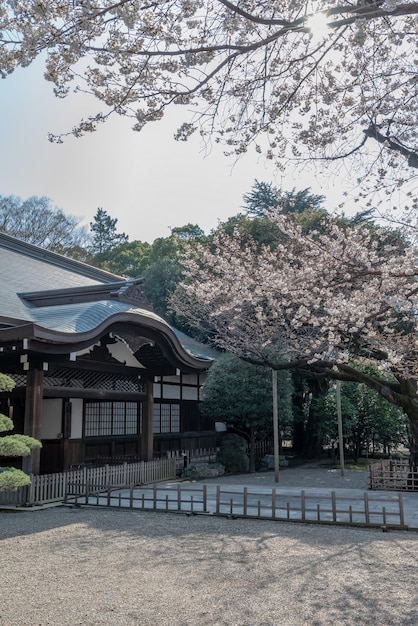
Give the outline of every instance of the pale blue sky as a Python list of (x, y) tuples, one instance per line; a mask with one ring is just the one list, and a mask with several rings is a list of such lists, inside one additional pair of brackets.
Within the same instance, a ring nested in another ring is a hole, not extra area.
[[(222, 149), (217, 147), (206, 158), (197, 139), (186, 143), (174, 141), (175, 120), (152, 123), (140, 133), (131, 131), (131, 120), (116, 118), (104, 125), (95, 133), (80, 139), (69, 137), (64, 144), (50, 144), (46, 133), (69, 130), (81, 116), (101, 109), (88, 110), (82, 95), (59, 101), (53, 96), (51, 84), (43, 81), (41, 64), (37, 62), (29, 68), (21, 69), (0, 83), (1, 140), (0, 145), (0, 195), (47, 196), (66, 213), (82, 218), (87, 226), (99, 206), (118, 219), (118, 229), (128, 234), (131, 240), (138, 239), (151, 242), (157, 237), (169, 235), (169, 227), (181, 226), (189, 222), (196, 223), (207, 232), (222, 220), (239, 212), (243, 194), (249, 191), (255, 179), (276, 184), (286, 190), (310, 187), (327, 198), (326, 206), (331, 210), (341, 201), (341, 183), (337, 177), (330, 178), (322, 185), (312, 176), (290, 172), (284, 180), (277, 176), (272, 164), (249, 153), (235, 165), (222, 155)], [(345, 209), (348, 214), (357, 211), (357, 207)]]

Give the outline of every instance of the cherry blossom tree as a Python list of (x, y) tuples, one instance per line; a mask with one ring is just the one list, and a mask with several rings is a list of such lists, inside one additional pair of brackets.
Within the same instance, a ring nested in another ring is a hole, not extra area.
[[(408, 417), (415, 444), (413, 453), (417, 459), (418, 425), (418, 400), (417, 396), (418, 352), (417, 319), (418, 294), (416, 249), (404, 245), (399, 240), (395, 245), (385, 231), (365, 226), (344, 226), (328, 220), (320, 231), (305, 232), (289, 217), (276, 210), (269, 214), (270, 221), (287, 237), (274, 245), (260, 245), (241, 236), (238, 229), (231, 235), (219, 229), (211, 245), (193, 250), (184, 259), (185, 277), (173, 300), (175, 310), (192, 324), (207, 331), (218, 346), (250, 362), (268, 366), (275, 370), (292, 368), (315, 373), (320, 376), (364, 383), (394, 404), (402, 408)], [(364, 368), (367, 363), (377, 363), (383, 375), (372, 373)], [(394, 379), (390, 380), (383, 370), (391, 373)]]
[(3, 77), (43, 54), (46, 64), (45, 78), (53, 83), (56, 96), (63, 98), (73, 91), (88, 92), (101, 102), (103, 108), (80, 121), (71, 132), (77, 136), (92, 130), (114, 113), (133, 118), (135, 131), (152, 121), (159, 120), (172, 105), (184, 105), (184, 121), (175, 136), (184, 141), (198, 128), (204, 139), (224, 143), (228, 154), (241, 155), (251, 147), (283, 168), (290, 160), (331, 161), (349, 160), (353, 178), (389, 190), (401, 185), (418, 166), (418, 151), (416, 131), (418, 3), (401, 0), (319, 0), (163, 0), (157, 3), (138, 0), (7, 0), (0, 6), (0, 66)]

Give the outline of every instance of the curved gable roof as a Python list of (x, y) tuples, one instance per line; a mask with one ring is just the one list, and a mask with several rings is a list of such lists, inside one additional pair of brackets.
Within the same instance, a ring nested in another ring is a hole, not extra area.
[(132, 337), (143, 337), (159, 346), (167, 360), (180, 369), (197, 370), (207, 368), (213, 359), (204, 349), (197, 349), (197, 342), (187, 342), (187, 337), (175, 331), (146, 305), (141, 289), (142, 280), (126, 280), (113, 274), (26, 243), (4, 234), (0, 233), (0, 283), (2, 288), (0, 311), (0, 346), (15, 341), (24, 344), (27, 350), (42, 353), (64, 353), (74, 352), (98, 341), (103, 335), (116, 330)]

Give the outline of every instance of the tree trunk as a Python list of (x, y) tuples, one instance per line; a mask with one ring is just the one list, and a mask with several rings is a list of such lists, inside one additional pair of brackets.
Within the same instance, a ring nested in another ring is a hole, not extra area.
[(410, 454), (411, 466), (416, 469), (418, 465), (418, 407), (417, 384), (417, 380), (413, 379), (405, 379), (398, 377), (399, 387), (399, 392), (394, 392), (390, 389), (383, 386), (380, 392), (388, 401), (402, 408), (406, 414), (409, 421), (411, 441)]
[(412, 418), (407, 412), (410, 426), (411, 440), (410, 456), (411, 462), (415, 471), (418, 469), (418, 443), (417, 445), (418, 439), (418, 411), (416, 411)]

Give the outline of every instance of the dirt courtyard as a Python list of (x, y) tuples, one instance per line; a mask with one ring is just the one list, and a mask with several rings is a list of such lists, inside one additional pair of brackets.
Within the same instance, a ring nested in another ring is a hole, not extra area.
[(210, 626), (416, 626), (418, 622), (418, 534), (411, 532), (387, 532), (350, 528), (186, 515), (87, 508), (58, 507), (34, 512), (0, 512), (0, 552), (2, 579), (0, 594), (0, 625), (5, 626), (131, 626)]

